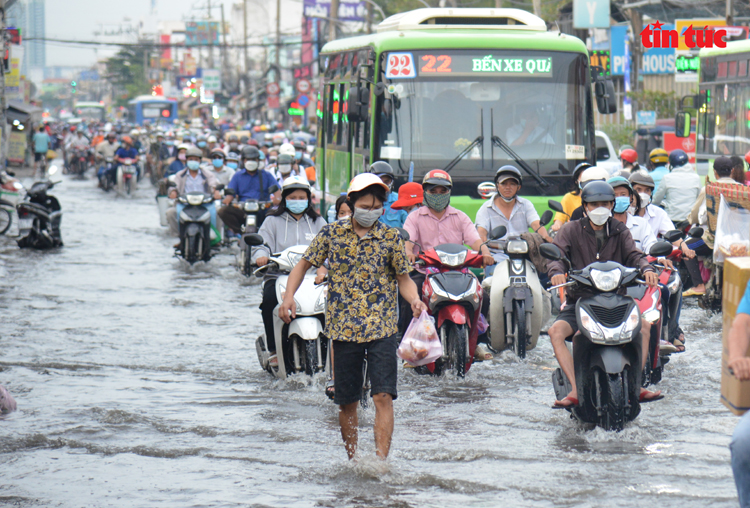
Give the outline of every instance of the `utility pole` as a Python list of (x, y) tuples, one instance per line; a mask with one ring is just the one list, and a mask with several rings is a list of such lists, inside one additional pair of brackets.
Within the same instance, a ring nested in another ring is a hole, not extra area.
[(726, 22), (727, 26), (732, 26), (734, 25), (733, 16), (733, 0), (726, 0)]
[(209, 41), (208, 52), (208, 65), (210, 69), (214, 69), (213, 46), (214, 37), (215, 35), (213, 29), (212, 31), (211, 0), (207, 0), (208, 22)]
[(222, 37), (221, 60), (221, 67), (222, 85), (222, 89), (226, 89), (225, 84), (227, 80), (227, 50), (226, 29), (224, 13), (224, 6), (222, 2), (221, 7), (221, 23)]
[(329, 19), (329, 41), (333, 41), (337, 38), (336, 36), (338, 20), (339, 0), (331, 0), (330, 6)]
[(244, 66), (244, 71), (246, 79), (249, 74), (249, 65), (248, 52), (247, 41), (248, 37), (247, 30), (247, 0), (243, 0), (243, 44)]
[(532, 0), (533, 10), (535, 15), (540, 17), (542, 16), (541, 7), (541, 0)]
[[(4, 65), (0, 64), (0, 151), (0, 169), (6, 166), (7, 147), (8, 145), (7, 140), (9, 139), (8, 126), (6, 118), (6, 110), (7, 108), (5, 90), (5, 72)], [(0, 39), (1, 37), (3, 55), (5, 54), (6, 40), (5, 41), (6, 0), (0, 0)]]
[[(277, 69), (277, 73), (280, 73), (280, 63), (281, 41), (280, 27), (281, 7), (281, 0), (276, 0), (277, 15), (276, 20), (276, 45), (275, 62)], [(281, 75), (276, 75), (277, 82), (281, 82)]]
[[(641, 89), (639, 80), (642, 52), (639, 34), (643, 29), (643, 19), (641, 13), (635, 9), (630, 9), (630, 19), (631, 29), (633, 33), (633, 41), (631, 47), (631, 92), (637, 92)], [(633, 107), (633, 118), (635, 118), (640, 105), (635, 100), (635, 107)]]

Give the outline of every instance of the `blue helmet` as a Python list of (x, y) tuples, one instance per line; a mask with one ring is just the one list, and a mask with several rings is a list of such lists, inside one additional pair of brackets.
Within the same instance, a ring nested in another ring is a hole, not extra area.
[(677, 149), (672, 151), (669, 155), (669, 164), (671, 168), (681, 167), (688, 163), (689, 159), (687, 155), (682, 149)]

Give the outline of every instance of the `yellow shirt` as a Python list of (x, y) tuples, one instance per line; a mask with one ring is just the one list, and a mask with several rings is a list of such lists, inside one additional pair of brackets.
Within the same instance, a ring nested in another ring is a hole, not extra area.
[(559, 213), (556, 214), (555, 219), (556, 220), (564, 223), (568, 221), (570, 216), (576, 209), (580, 207), (582, 203), (580, 193), (577, 195), (570, 192), (565, 194), (561, 200), (561, 204), (566, 215)]

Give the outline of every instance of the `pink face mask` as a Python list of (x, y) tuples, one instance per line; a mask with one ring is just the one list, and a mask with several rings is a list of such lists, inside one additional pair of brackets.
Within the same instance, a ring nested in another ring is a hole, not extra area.
[(186, 159), (186, 154), (184, 153), (179, 153), (177, 156), (178, 159), (182, 161), (185, 161)]

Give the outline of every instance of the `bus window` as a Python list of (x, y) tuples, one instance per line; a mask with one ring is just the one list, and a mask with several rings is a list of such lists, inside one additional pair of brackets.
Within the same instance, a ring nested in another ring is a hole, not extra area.
[(326, 120), (325, 127), (326, 125), (326, 136), (327, 140), (326, 144), (330, 145), (334, 144), (334, 130), (338, 121), (338, 101), (335, 97), (337, 94), (334, 83), (326, 86), (326, 103), (324, 108)]
[[(736, 103), (736, 85), (716, 85), (714, 90), (713, 99), (715, 103), (716, 123), (711, 150), (713, 153), (721, 155), (730, 155), (734, 153), (735, 148), (734, 144), (737, 131), (738, 117), (737, 119), (738, 106)], [(723, 62), (725, 70), (727, 62)], [(723, 63), (719, 63), (720, 70)]]

